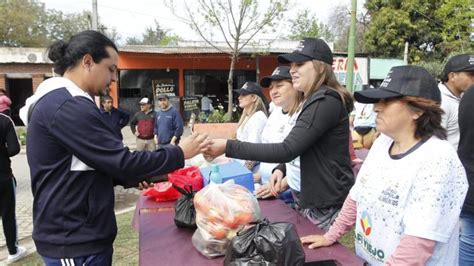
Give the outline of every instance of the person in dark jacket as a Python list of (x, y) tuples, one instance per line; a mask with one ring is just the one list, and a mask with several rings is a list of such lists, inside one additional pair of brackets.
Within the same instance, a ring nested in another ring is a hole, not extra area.
[(20, 147), (13, 123), (9, 116), (0, 113), (0, 214), (2, 218), (3, 230), (5, 236), (8, 252), (7, 262), (10, 263), (18, 260), (26, 255), (26, 249), (18, 245), (16, 220), (15, 215), (15, 204), (16, 206), (15, 193), (16, 181), (13, 175), (10, 158), (20, 152)]
[(459, 257), (459, 265), (474, 265), (474, 152), (473, 154), (474, 141), (474, 84), (465, 92), (460, 102), (458, 116), (460, 135), (458, 150), (458, 155), (466, 171), (469, 187), (465, 201), (462, 209), (461, 216), (460, 252)]
[(164, 94), (160, 94), (158, 97), (159, 103), (161, 110), (156, 113), (154, 124), (154, 132), (156, 136), (158, 146), (159, 145), (166, 145), (168, 144), (177, 145), (183, 133), (183, 122), (181, 116), (174, 106), (170, 104), (168, 95)]
[(205, 135), (193, 135), (182, 140), (179, 146), (167, 146), (152, 152), (147, 151), (131, 152), (122, 142), (103, 118), (93, 100), (93, 96), (104, 95), (110, 84), (116, 81), (118, 58), (117, 48), (113, 42), (101, 33), (94, 31), (84, 31), (71, 37), (70, 42), (58, 41), (49, 46), (48, 56), (54, 63), (55, 72), (61, 76), (48, 79), (41, 83), (33, 96), (28, 98), (20, 113), (22, 120), (28, 125), (27, 140), (28, 144), (27, 155), (30, 171), (33, 196), (33, 238), (37, 250), (46, 265), (111, 265), (114, 241), (117, 231), (114, 209), (114, 183), (127, 187), (136, 186), (148, 177), (167, 173), (184, 166), (184, 159), (194, 157), (209, 144)]
[(305, 102), (294, 127), (282, 143), (264, 144), (255, 144), (230, 140), (213, 140), (213, 144), (207, 152), (206, 156), (214, 157), (225, 152), (226, 156), (241, 159), (282, 163), (291, 161), (300, 155), (301, 179), (301, 192), (294, 195), (301, 212), (321, 229), (327, 230), (336, 217), (354, 182), (349, 153), (349, 115), (353, 106), (351, 94), (338, 83), (332, 70), (332, 64), (333, 58), (331, 50), (323, 40), (312, 38), (305, 38), (293, 53), (278, 56), (279, 63), (291, 63), (290, 71), (294, 88), (304, 93)]
[(101, 102), (102, 106), (100, 110), (102, 116), (109, 124), (113, 128), (116, 133), (117, 137), (118, 137), (123, 141), (123, 137), (121, 132), (122, 128), (126, 126), (129, 121), (130, 115), (126, 112), (113, 106), (113, 100), (111, 96), (107, 95), (102, 97), (101, 98)]

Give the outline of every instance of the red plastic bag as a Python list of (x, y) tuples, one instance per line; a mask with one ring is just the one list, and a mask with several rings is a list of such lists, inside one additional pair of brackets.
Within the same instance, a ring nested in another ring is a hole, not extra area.
[(147, 196), (154, 199), (154, 200), (158, 202), (167, 201), (172, 201), (178, 199), (181, 195), (172, 185), (172, 183), (168, 182), (162, 182), (154, 184), (154, 186), (143, 191), (143, 195)]
[(203, 178), (201, 174), (200, 169), (196, 166), (192, 166), (188, 167), (176, 170), (173, 172), (168, 174), (168, 180), (175, 185), (184, 189), (186, 185), (190, 185), (191, 186), (193, 191), (198, 191), (203, 188)]

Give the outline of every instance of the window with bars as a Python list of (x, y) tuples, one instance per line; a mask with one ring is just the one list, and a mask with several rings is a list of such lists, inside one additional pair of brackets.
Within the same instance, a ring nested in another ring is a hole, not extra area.
[[(213, 105), (217, 106), (220, 102), (226, 109), (228, 100), (227, 93), (228, 93), (227, 86), (228, 70), (184, 70), (184, 85), (185, 97), (209, 95), (213, 101)], [(256, 75), (255, 71), (248, 71), (238, 70), (234, 72), (233, 86), (233, 90), (238, 89), (247, 81), (256, 81)], [(236, 102), (236, 97), (234, 97), (234, 102)]]

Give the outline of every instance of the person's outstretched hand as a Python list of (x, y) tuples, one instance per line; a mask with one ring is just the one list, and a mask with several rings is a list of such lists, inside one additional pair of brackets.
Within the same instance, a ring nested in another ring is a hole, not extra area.
[[(283, 172), (277, 169), (272, 174), (269, 181), (269, 188), (271, 193), (276, 197), (282, 190), (282, 181), (284, 177), (283, 174)], [(284, 188), (285, 190), (287, 189), (285, 188)]]
[(208, 150), (208, 147), (211, 142), (211, 141), (206, 134), (193, 133), (193, 134), (187, 137), (182, 139), (183, 140), (179, 143), (179, 147), (182, 149), (184, 156), (185, 159), (189, 159), (197, 155), (198, 154)]
[(300, 239), (303, 244), (309, 244), (308, 248), (311, 249), (312, 249), (320, 247), (326, 247), (332, 245), (334, 242), (328, 240), (322, 235), (310, 235), (302, 237)]
[(271, 193), (269, 184), (268, 183), (263, 185), (256, 190), (256, 197), (259, 198), (266, 199), (272, 197), (276, 196), (275, 195)]
[(151, 182), (149, 183), (145, 181), (143, 181), (139, 183), (137, 188), (140, 190), (142, 190), (153, 187), (154, 185), (155, 184)]
[(204, 152), (204, 155), (206, 159), (215, 158), (225, 153), (225, 152), (227, 141), (226, 139), (214, 139), (211, 141), (211, 145), (209, 145), (207, 151)]

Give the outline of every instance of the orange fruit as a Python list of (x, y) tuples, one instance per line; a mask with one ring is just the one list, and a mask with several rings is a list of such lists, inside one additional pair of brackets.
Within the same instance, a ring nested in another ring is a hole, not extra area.
[(236, 224), (237, 223), (239, 225), (245, 225), (253, 221), (253, 214), (248, 212), (240, 212), (235, 215)]

